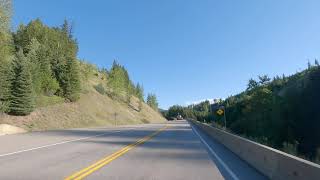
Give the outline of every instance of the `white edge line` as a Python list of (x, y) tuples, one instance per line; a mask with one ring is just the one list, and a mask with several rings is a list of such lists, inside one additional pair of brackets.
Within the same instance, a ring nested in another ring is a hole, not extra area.
[(108, 132), (100, 134), (93, 136), (82, 138), (66, 141), (64, 141), (57, 143), (41, 146), (28, 149), (16, 151), (14, 152), (4, 154), (0, 154), (0, 158), (1, 157), (17, 154), (21, 153), (35, 150), (40, 149), (41, 149), (54, 146), (68, 143), (79, 141), (92, 138), (102, 136), (108, 134), (113, 134), (118, 132), (122, 132), (120, 131), (114, 131), (112, 132)]
[(224, 162), (214, 151), (205, 141), (197, 131), (192, 125), (190, 122), (190, 125), (193, 130), (197, 135), (205, 146), (209, 149), (212, 155), (214, 155), (214, 156), (224, 168), (230, 175), (234, 180), (239, 180), (239, 179), (235, 174)]

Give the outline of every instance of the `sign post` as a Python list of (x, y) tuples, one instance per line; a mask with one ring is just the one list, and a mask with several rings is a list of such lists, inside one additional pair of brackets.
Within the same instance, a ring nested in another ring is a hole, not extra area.
[(217, 112), (217, 114), (221, 116), (222, 115), (224, 115), (224, 127), (226, 131), (227, 121), (226, 123), (226, 118), (225, 107), (224, 106), (220, 106), (220, 107)]

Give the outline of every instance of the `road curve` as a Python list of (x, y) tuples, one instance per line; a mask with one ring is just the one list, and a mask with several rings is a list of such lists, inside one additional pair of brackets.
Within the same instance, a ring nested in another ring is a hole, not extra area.
[(163, 179), (168, 180), (173, 180), (234, 179), (252, 179), (256, 180), (267, 179), (220, 144), (211, 139), (195, 127), (191, 127), (187, 121), (177, 121), (164, 124), (152, 124), (131, 126), (112, 128), (100, 128), (78, 129), (38, 132), (14, 135), (0, 136), (0, 179), (12, 180), (69, 179), (103, 179), (120, 180), (124, 179), (137, 180), (159, 180)]

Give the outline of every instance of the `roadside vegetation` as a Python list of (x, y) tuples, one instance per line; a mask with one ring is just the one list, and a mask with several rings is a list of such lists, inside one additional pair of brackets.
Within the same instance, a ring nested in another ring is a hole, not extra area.
[(243, 136), (261, 143), (284, 151), (318, 163), (320, 162), (320, 113), (319, 109), (320, 93), (320, 68), (319, 63), (316, 59), (314, 63), (308, 63), (308, 69), (290, 76), (277, 76), (272, 79), (265, 75), (257, 77), (257, 80), (250, 79), (246, 90), (237, 95), (229, 97), (223, 101), (212, 105), (212, 112), (208, 101), (199, 104), (186, 107), (178, 106), (171, 107), (165, 114), (168, 117), (174, 117), (179, 113), (185, 117), (195, 119), (199, 121), (213, 122), (217, 126), (224, 127), (224, 117), (216, 114), (215, 106), (222, 106), (226, 107), (227, 123), (228, 130), (236, 134)]
[(158, 101), (156, 95), (151, 93), (152, 94), (148, 94), (147, 99), (147, 104), (153, 109), (157, 111), (158, 111)]
[[(41, 19), (35, 19), (26, 25), (21, 24), (14, 33), (10, 31), (10, 21), (12, 14), (12, 2), (9, 0), (3, 0), (0, 4), (0, 80), (0, 112), (12, 115), (24, 116), (30, 114), (36, 108), (58, 103), (62, 100), (65, 102), (75, 102), (79, 100), (80, 94), (84, 88), (83, 84), (88, 80), (90, 74), (94, 72), (97, 77), (98, 73), (102, 76), (103, 82), (94, 86), (99, 93), (107, 95), (116, 100), (123, 101), (130, 104), (130, 99), (134, 96), (138, 98), (143, 104), (144, 100), (144, 93), (143, 86), (139, 83), (135, 85), (130, 79), (129, 75), (126, 69), (114, 60), (111, 70), (103, 68), (100, 69), (93, 65), (77, 59), (78, 47), (77, 39), (73, 35), (73, 27), (66, 19), (60, 27), (50, 27), (42, 23)], [(157, 110), (157, 103), (153, 103), (156, 96), (152, 93), (152, 100), (149, 104), (153, 109)]]

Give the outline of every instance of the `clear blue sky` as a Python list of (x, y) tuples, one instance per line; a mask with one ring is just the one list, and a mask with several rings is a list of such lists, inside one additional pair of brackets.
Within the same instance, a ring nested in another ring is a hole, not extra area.
[(320, 56), (320, 1), (316, 0), (233, 0), (111, 0), (92, 0), (88, 1), (72, 0), (14, 0), (14, 6), (15, 14), (13, 20), (14, 28), (20, 23), (26, 23), (35, 18), (39, 17), (47, 24), (51, 26), (61, 25), (65, 18), (75, 22), (75, 35), (80, 45), (79, 58), (85, 59), (99, 66), (110, 67), (115, 58), (128, 69), (132, 79), (136, 82), (142, 82), (146, 93), (153, 92), (158, 96), (160, 107), (166, 108), (174, 104), (182, 104), (208, 98), (224, 97), (238, 93), (245, 89), (248, 79), (263, 74), (273, 75), (291, 74), (306, 67), (308, 58), (312, 61)]

